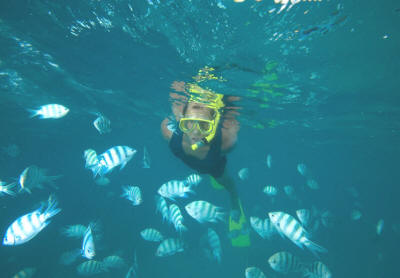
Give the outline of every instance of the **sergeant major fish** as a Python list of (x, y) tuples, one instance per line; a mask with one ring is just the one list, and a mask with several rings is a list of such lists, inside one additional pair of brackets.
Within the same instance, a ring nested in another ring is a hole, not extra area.
[(305, 270), (304, 266), (297, 257), (288, 252), (278, 252), (274, 254), (268, 259), (268, 262), (272, 269), (277, 272), (286, 274), (294, 272), (302, 272)]
[(184, 244), (182, 240), (177, 238), (167, 238), (169, 239), (164, 239), (160, 244), (157, 249), (156, 254), (157, 257), (161, 257), (170, 256), (175, 254), (179, 252), (183, 252), (184, 250)]
[(221, 263), (222, 251), (220, 239), (218, 235), (212, 228), (208, 228), (208, 241), (212, 251), (213, 257), (218, 263)]
[(254, 216), (250, 217), (250, 224), (253, 229), (263, 238), (265, 239), (268, 238), (268, 239), (272, 237), (277, 232), (275, 227), (272, 223), (269, 218), (267, 218), (263, 220), (257, 217), (252, 217)]
[(297, 220), (292, 216), (286, 213), (282, 212), (270, 212), (269, 217), (271, 221), (275, 226), (278, 231), (281, 235), (284, 235), (300, 248), (307, 247), (313, 254), (317, 256), (317, 252), (327, 252), (327, 250), (308, 239), (308, 236), (305, 230)]
[(1, 197), (4, 193), (5, 194), (12, 196), (13, 196), (17, 195), (11, 190), (16, 184), (15, 182), (9, 184), (5, 184), (7, 183), (5, 182), (0, 181), (0, 195)]
[(192, 185), (187, 185), (187, 181), (185, 181), (171, 180), (161, 186), (158, 191), (159, 194), (164, 197), (173, 200), (177, 197), (187, 197), (187, 193), (195, 193), (191, 188)]
[(157, 206), (156, 211), (158, 212), (162, 215), (163, 221), (169, 221), (170, 214), (169, 212), (169, 208), (167, 203), (165, 199), (161, 196), (156, 196), (156, 202)]
[(97, 131), (101, 134), (103, 134), (111, 132), (111, 121), (107, 118), (104, 116), (100, 114), (98, 114), (99, 116), (94, 120), (93, 124)]
[(40, 107), (39, 109), (35, 110), (27, 110), (31, 112), (31, 118), (38, 116), (42, 119), (58, 119), (64, 117), (69, 111), (69, 109), (62, 105), (58, 104), (48, 104)]
[(185, 206), (185, 209), (190, 216), (198, 221), (198, 222), (202, 223), (207, 222), (212, 222), (216, 223), (218, 220), (224, 222), (225, 220), (226, 215), (225, 214), (222, 210), (222, 208), (216, 206), (206, 201), (193, 201)]
[(245, 277), (248, 278), (266, 278), (265, 274), (258, 268), (256, 267), (247, 267), (245, 270)]
[(140, 205), (143, 202), (142, 197), (141, 191), (139, 187), (137, 186), (124, 186), (123, 189), (123, 193), (121, 196), (131, 201), (134, 206)]
[(92, 231), (92, 224), (93, 226), (92, 222), (87, 228), (87, 229), (84, 235), (82, 243), (82, 247), (81, 252), (82, 252), (82, 256), (90, 260), (93, 259), (96, 253), (95, 252), (95, 248), (93, 236)]
[(43, 188), (43, 184), (47, 183), (56, 188), (58, 187), (54, 185), (54, 181), (60, 177), (62, 176), (46, 176), (47, 170), (38, 167), (34, 165), (32, 165), (26, 168), (25, 168), (19, 178), (20, 190), (21, 191), (27, 191), (25, 192), (31, 193), (33, 188), (38, 188), (42, 189)]
[(141, 231), (140, 234), (144, 240), (149, 241), (155, 242), (159, 242), (163, 240), (164, 237), (162, 235), (158, 230), (152, 228), (148, 228)]
[(127, 146), (116, 146), (109, 149), (98, 157), (99, 162), (93, 169), (95, 177), (98, 175), (102, 176), (112, 171), (117, 166), (121, 165), (120, 169), (122, 170), (125, 166), (132, 158), (136, 152), (136, 150), (131, 148)]
[(181, 212), (179, 208), (176, 204), (171, 204), (169, 207), (170, 217), (169, 219), (174, 226), (177, 231), (181, 233), (183, 231), (187, 231), (187, 229), (183, 224), (183, 217)]
[(88, 261), (86, 261), (77, 266), (77, 270), (78, 274), (85, 276), (88, 276), (103, 273), (108, 271), (108, 269), (104, 263), (100, 261), (90, 260)]
[(312, 278), (331, 278), (332, 276), (331, 272), (326, 265), (319, 261), (315, 261), (317, 262), (314, 262), (308, 266), (307, 266), (303, 277)]
[(62, 210), (57, 207), (57, 202), (52, 194), (47, 201), (47, 207), (42, 207), (32, 212), (27, 214), (20, 217), (16, 220), (9, 226), (3, 239), (3, 245), (19, 245), (27, 242), (33, 238), (50, 223), (50, 218), (58, 214)]

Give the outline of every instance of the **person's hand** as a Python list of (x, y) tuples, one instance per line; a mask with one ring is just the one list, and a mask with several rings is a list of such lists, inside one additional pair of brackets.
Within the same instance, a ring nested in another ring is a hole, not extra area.
[(181, 81), (174, 81), (171, 86), (171, 88), (178, 92), (185, 92), (185, 82)]

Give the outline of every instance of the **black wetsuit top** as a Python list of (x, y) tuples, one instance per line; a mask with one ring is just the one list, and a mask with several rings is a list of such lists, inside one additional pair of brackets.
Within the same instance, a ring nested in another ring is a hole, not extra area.
[(222, 137), (222, 133), (221, 128), (218, 128), (215, 136), (211, 142), (209, 151), (204, 159), (199, 159), (195, 157), (189, 155), (185, 153), (182, 146), (183, 133), (178, 127), (170, 139), (169, 146), (174, 155), (182, 160), (186, 165), (202, 174), (209, 174), (216, 178), (222, 176), (227, 162), (226, 156), (221, 153)]

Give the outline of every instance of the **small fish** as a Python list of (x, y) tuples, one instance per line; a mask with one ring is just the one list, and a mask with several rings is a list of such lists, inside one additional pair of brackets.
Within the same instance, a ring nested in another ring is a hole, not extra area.
[(262, 271), (259, 268), (255, 267), (247, 267), (245, 270), (245, 277), (248, 278), (266, 278), (266, 277)]
[(83, 156), (85, 160), (85, 168), (91, 169), (93, 172), (92, 168), (94, 168), (99, 162), (96, 151), (92, 149), (88, 149), (84, 151), (84, 156)]
[(220, 239), (218, 235), (212, 228), (208, 228), (208, 233), (207, 231), (208, 237), (208, 242), (210, 246), (212, 251), (213, 257), (218, 263), (221, 263), (222, 250), (221, 245)]
[(83, 225), (79, 224), (75, 225), (71, 225), (67, 226), (61, 230), (61, 232), (64, 236), (77, 239), (80, 239), (84, 237), (87, 230), (87, 227)]
[(305, 268), (304, 266), (297, 257), (288, 252), (278, 252), (274, 254), (268, 259), (268, 262), (272, 269), (277, 272), (287, 274), (293, 272), (303, 272)]
[(94, 121), (93, 124), (97, 131), (101, 134), (110, 133), (111, 131), (111, 121), (107, 118), (104, 116), (100, 114)]
[(144, 240), (149, 241), (155, 242), (159, 242), (163, 240), (164, 238), (161, 233), (157, 230), (152, 228), (148, 228), (141, 231), (140, 234)]
[(69, 109), (62, 105), (58, 104), (47, 104), (49, 105), (44, 105), (39, 108), (40, 109), (34, 110), (27, 110), (31, 112), (31, 118), (38, 116), (42, 119), (58, 119), (64, 117), (69, 111)]
[(351, 213), (351, 219), (356, 221), (360, 219), (362, 217), (362, 213), (358, 210), (357, 209), (353, 209)]
[(98, 175), (102, 176), (112, 171), (117, 166), (121, 165), (120, 170), (122, 170), (126, 165), (133, 157), (137, 150), (131, 148), (127, 146), (116, 146), (109, 149), (102, 154), (97, 157), (99, 161), (92, 171), (94, 172), (95, 177)]
[(306, 267), (306, 269), (304, 273), (304, 277), (313, 278), (331, 278), (332, 276), (331, 272), (330, 271), (326, 265), (319, 261), (315, 261), (317, 262), (314, 262), (310, 265)]
[(308, 227), (311, 221), (311, 211), (308, 209), (298, 209), (297, 211), (296, 209), (296, 214), (301, 223), (304, 227)]
[(112, 256), (108, 256), (103, 259), (103, 263), (106, 268), (115, 268), (117, 269), (125, 267), (126, 265), (125, 261), (120, 257), (116, 255), (110, 255)]
[(2, 182), (0, 179), (0, 196), (5, 195), (15, 196), (16, 194), (12, 189), (16, 184), (16, 182), (10, 183), (11, 184), (6, 184), (6, 182)]
[(25, 168), (19, 178), (20, 191), (25, 191), (31, 194), (32, 190), (32, 189), (36, 188), (43, 189), (43, 184), (47, 183), (57, 189), (57, 186), (55, 186), (54, 181), (62, 176), (46, 176), (47, 170), (38, 167), (34, 165), (32, 165), (26, 168)]
[(103, 177), (99, 177), (94, 180), (97, 185), (101, 186), (105, 186), (109, 184), (110, 183), (110, 179), (104, 176)]
[(176, 204), (171, 204), (169, 207), (170, 216), (169, 218), (171, 222), (174, 226), (176, 230), (177, 231), (181, 233), (183, 231), (187, 231), (187, 229), (183, 224), (183, 217), (181, 212), (179, 208)]
[(171, 180), (161, 186), (158, 191), (159, 194), (164, 197), (173, 200), (177, 197), (188, 197), (187, 193), (195, 193), (191, 188), (192, 185), (188, 185), (187, 181), (185, 180), (186, 181)]
[(271, 222), (269, 218), (267, 218), (263, 220), (257, 217), (252, 217), (254, 216), (250, 217), (250, 225), (262, 238), (267, 239), (265, 238), (270, 239), (273, 235), (277, 233), (276, 229), (272, 222)]
[(93, 259), (96, 254), (95, 249), (94, 241), (92, 231), (92, 224), (93, 226), (92, 222), (87, 228), (83, 238), (81, 252), (83, 257), (84, 257), (90, 260)]
[(146, 147), (144, 147), (143, 158), (143, 168), (148, 168), (146, 169), (150, 168), (151, 162), (150, 156), (148, 152)]
[(309, 188), (315, 190), (319, 189), (319, 187), (318, 182), (313, 179), (307, 179), (306, 183)]
[(162, 257), (169, 256), (173, 255), (179, 252), (183, 252), (184, 250), (184, 244), (182, 240), (177, 238), (170, 238), (163, 240), (158, 247), (155, 255), (158, 257)]
[(378, 236), (381, 235), (384, 227), (384, 220), (382, 219), (380, 219), (377, 224), (376, 229), (377, 234)]
[(282, 236), (284, 235), (300, 248), (307, 247), (313, 254), (317, 256), (317, 252), (327, 252), (327, 250), (308, 239), (308, 236), (305, 230), (297, 220), (292, 216), (286, 213), (282, 212), (271, 212), (268, 214), (271, 221), (275, 226), (278, 231)]
[(140, 205), (143, 202), (142, 197), (141, 191), (139, 187), (137, 186), (123, 186), (123, 193), (121, 196), (131, 201), (134, 206)]
[(185, 206), (185, 209), (190, 216), (195, 219), (200, 223), (209, 222), (217, 223), (218, 220), (224, 222), (226, 217), (225, 213), (222, 210), (222, 208), (216, 206), (206, 201), (193, 201)]
[(46, 207), (42, 207), (32, 212), (27, 214), (20, 217), (16, 220), (9, 226), (3, 239), (3, 245), (19, 245), (27, 242), (33, 238), (50, 223), (50, 218), (58, 214), (62, 210), (57, 207), (57, 202), (52, 194), (48, 199)]
[(21, 270), (12, 277), (13, 278), (29, 278), (33, 277), (33, 276), (36, 272), (36, 268), (32, 268), (28, 267), (30, 268), (25, 268)]
[(303, 176), (307, 176), (308, 172), (307, 174), (307, 166), (305, 164), (301, 163), (297, 165), (297, 169), (299, 173)]
[(272, 166), (272, 157), (269, 153), (267, 156), (266, 163), (268, 168), (270, 169)]
[(239, 170), (238, 175), (241, 180), (247, 180), (249, 176), (249, 169), (247, 168), (243, 168)]
[(190, 185), (192, 186), (196, 186), (202, 181), (202, 177), (200, 175), (196, 174), (192, 174), (190, 175), (186, 178), (186, 182)]
[(88, 261), (86, 261), (77, 266), (77, 270), (78, 274), (85, 276), (89, 276), (106, 272), (108, 271), (108, 269), (104, 263), (100, 261), (90, 260)]
[(156, 200), (157, 206), (156, 211), (161, 213), (160, 214), (162, 215), (163, 221), (165, 221), (169, 222), (169, 215), (170, 217), (169, 209), (168, 205), (166, 201), (163, 197), (159, 196), (156, 196)]
[(263, 191), (266, 195), (271, 196), (276, 196), (278, 192), (278, 191), (275, 186), (268, 185), (264, 187)]

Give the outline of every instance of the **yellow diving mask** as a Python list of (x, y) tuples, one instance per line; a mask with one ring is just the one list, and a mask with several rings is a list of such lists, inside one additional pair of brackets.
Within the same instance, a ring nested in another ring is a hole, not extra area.
[(215, 126), (215, 122), (210, 120), (203, 119), (197, 118), (182, 118), (179, 123), (179, 127), (183, 133), (189, 133), (196, 129), (203, 135), (207, 135), (211, 133), (213, 130)]

